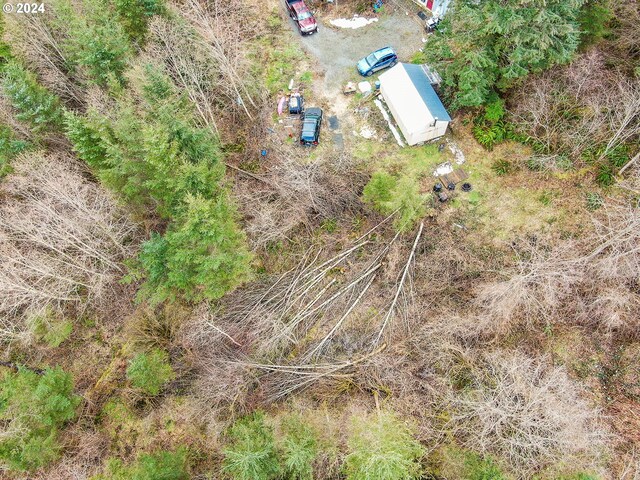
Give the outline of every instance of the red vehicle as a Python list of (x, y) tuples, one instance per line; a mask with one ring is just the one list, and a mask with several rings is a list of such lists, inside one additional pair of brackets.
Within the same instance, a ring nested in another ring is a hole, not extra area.
[(301, 34), (304, 35), (310, 35), (317, 32), (318, 28), (318, 24), (313, 14), (306, 5), (303, 0), (285, 0), (286, 5), (290, 16), (296, 23)]

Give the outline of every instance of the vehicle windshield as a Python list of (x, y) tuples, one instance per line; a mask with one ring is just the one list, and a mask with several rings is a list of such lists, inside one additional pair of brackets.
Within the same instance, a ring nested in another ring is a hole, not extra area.
[(301, 12), (297, 15), (298, 20), (304, 20), (312, 17), (312, 15), (310, 11), (306, 10)]
[(377, 62), (378, 60), (375, 54), (376, 53), (373, 53), (371, 54), (365, 58), (366, 63), (371, 66), (374, 66)]

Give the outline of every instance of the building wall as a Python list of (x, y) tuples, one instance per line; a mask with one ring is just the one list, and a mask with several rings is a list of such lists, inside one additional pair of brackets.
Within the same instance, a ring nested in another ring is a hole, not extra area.
[(443, 17), (445, 14), (452, 0), (412, 0), (416, 3), (432, 12), (434, 16)]
[(446, 134), (446, 132), (449, 122), (440, 120), (437, 120), (435, 126), (428, 129), (425, 136), (425, 141), (433, 140), (442, 136)]
[(410, 134), (410, 138), (405, 137), (409, 145), (414, 145), (422, 142), (426, 142), (440, 137), (445, 135), (449, 122), (445, 121), (436, 121), (435, 125), (429, 124), (424, 126), (426, 127), (420, 131), (417, 131)]
[(400, 129), (407, 142), (411, 145), (410, 139), (411, 133), (408, 129), (406, 125), (401, 121), (401, 118), (396, 109), (394, 105), (390, 102), (388, 100), (387, 92), (385, 87), (386, 83), (382, 83), (380, 91), (382, 95), (385, 100), (385, 104), (391, 113), (394, 120)]

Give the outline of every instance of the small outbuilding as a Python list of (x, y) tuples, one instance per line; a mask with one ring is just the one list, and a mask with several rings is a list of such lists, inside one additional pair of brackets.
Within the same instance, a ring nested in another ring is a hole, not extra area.
[(440, 137), (445, 134), (451, 119), (433, 87), (429, 71), (426, 67), (419, 65), (400, 63), (379, 76), (381, 93), (390, 111), (409, 145), (413, 145)]
[(434, 17), (442, 18), (447, 11), (452, 0), (413, 0), (414, 2), (431, 11)]

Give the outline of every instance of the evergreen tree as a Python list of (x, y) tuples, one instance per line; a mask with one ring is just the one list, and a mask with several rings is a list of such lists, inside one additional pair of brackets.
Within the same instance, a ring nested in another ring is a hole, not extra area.
[(0, 419), (8, 424), (7, 433), (0, 440), (0, 460), (6, 463), (11, 469), (30, 470), (43, 466), (57, 458), (60, 448), (57, 442), (57, 430), (66, 422), (74, 418), (76, 409), (80, 401), (80, 397), (74, 394), (71, 375), (57, 367), (47, 369), (40, 375), (30, 370), (21, 368), (17, 373), (7, 373), (0, 381)]
[(28, 147), (28, 143), (25, 141), (17, 139), (12, 129), (7, 125), (0, 123), (0, 178), (1, 178), (11, 172), (10, 161), (17, 155)]
[(63, 123), (63, 110), (57, 96), (51, 93), (45, 88), (39, 85), (34, 75), (16, 61), (11, 59), (2, 69), (2, 87), (12, 106), (17, 110), (16, 118), (29, 123), (34, 132), (42, 132), (53, 131), (61, 127)]
[(70, 112), (65, 113), (65, 128), (66, 134), (73, 145), (73, 148), (80, 158), (86, 162), (93, 168), (99, 171), (107, 167), (107, 150), (103, 141), (106, 136), (105, 130), (105, 126), (100, 124), (99, 120), (92, 121), (93, 116), (91, 111), (86, 118)]
[(580, 27), (578, 15), (585, 0), (554, 0), (538, 1), (522, 0), (488, 1), (461, 0), (455, 4), (455, 11), (445, 17), (438, 32), (426, 43), (424, 51), (427, 61), (435, 65), (442, 75), (444, 85), (453, 102), (453, 108), (481, 106), (489, 100), (494, 89), (504, 90), (529, 73), (538, 73), (555, 65), (569, 62), (580, 43)]
[(124, 84), (124, 72), (127, 67), (127, 60), (131, 53), (131, 48), (128, 37), (122, 24), (117, 21), (117, 16), (108, 3), (98, 0), (84, 0), (78, 3), (73, 3), (69, 0), (54, 0), (56, 16), (54, 20), (55, 27), (70, 32), (62, 46), (72, 67), (83, 67), (90, 80), (101, 86), (105, 87), (113, 82)]
[(77, 154), (90, 165), (101, 182), (117, 192), (130, 204), (138, 207), (143, 212), (152, 208), (163, 217), (171, 220), (165, 235), (152, 234), (151, 239), (143, 245), (138, 269), (133, 271), (133, 277), (147, 280), (139, 294), (156, 302), (181, 296), (190, 300), (216, 299), (248, 278), (251, 257), (246, 248), (245, 238), (236, 223), (236, 210), (221, 184), (224, 176), (224, 165), (217, 139), (210, 132), (195, 125), (191, 106), (183, 96), (178, 94), (166, 76), (153, 68), (147, 68), (144, 83), (136, 92), (143, 101), (135, 107), (131, 97), (120, 97), (115, 114), (108, 117), (91, 111), (84, 117), (68, 114), (66, 118), (66, 130)]
[(162, 301), (180, 294), (189, 300), (216, 299), (248, 278), (250, 256), (245, 246), (244, 236), (235, 223), (236, 213), (229, 200), (225, 195), (221, 195), (211, 200), (193, 196), (187, 197), (184, 210), (176, 221), (163, 236), (155, 235), (143, 245), (140, 261), (147, 277), (142, 293), (149, 296), (154, 301)]
[(130, 39), (139, 42), (143, 42), (146, 36), (148, 29), (148, 23), (151, 17), (155, 15), (160, 14), (164, 11), (164, 2), (161, 0), (114, 0), (114, 5), (120, 21)]

